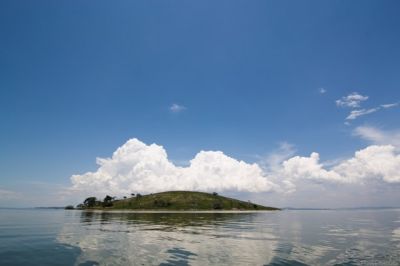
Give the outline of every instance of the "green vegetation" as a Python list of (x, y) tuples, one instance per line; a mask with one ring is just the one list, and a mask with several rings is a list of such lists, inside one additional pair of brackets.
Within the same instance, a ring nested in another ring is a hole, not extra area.
[(105, 207), (112, 207), (113, 205), (113, 197), (112, 197), (108, 195), (104, 198), (104, 199), (102, 203), (102, 206)]
[(130, 198), (118, 199), (107, 195), (103, 202), (99, 201), (94, 197), (90, 197), (85, 200), (83, 204), (78, 205), (78, 208), (85, 209), (119, 209), (142, 210), (225, 210), (279, 210), (278, 208), (268, 207), (256, 204), (222, 196), (221, 196), (216, 193), (211, 193), (184, 191), (170, 191), (168, 192), (164, 192), (145, 195), (137, 194), (132, 193)]
[(86, 199), (85, 200), (83, 203), (84, 206), (88, 208), (92, 208), (98, 205), (98, 200), (97, 202), (96, 197), (90, 197)]

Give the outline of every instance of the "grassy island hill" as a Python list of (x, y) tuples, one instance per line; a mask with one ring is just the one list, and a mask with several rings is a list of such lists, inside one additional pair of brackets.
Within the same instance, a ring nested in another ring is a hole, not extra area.
[(106, 197), (103, 202), (97, 200), (93, 197), (86, 199), (84, 203), (78, 206), (83, 209), (118, 209), (141, 210), (169, 210), (173, 211), (178, 210), (254, 210), (280, 210), (277, 208), (264, 206), (227, 197), (221, 196), (216, 193), (193, 192), (189, 191), (167, 191), (169, 192), (164, 192), (145, 195), (138, 194), (129, 198), (115, 200), (109, 196)]

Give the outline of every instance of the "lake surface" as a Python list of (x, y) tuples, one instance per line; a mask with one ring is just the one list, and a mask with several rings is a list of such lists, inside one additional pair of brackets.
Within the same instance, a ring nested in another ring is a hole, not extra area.
[(0, 211), (0, 265), (400, 265), (400, 209), (382, 210), (296, 211), (261, 212), (257, 213), (118, 213), (51, 210), (4, 210)]

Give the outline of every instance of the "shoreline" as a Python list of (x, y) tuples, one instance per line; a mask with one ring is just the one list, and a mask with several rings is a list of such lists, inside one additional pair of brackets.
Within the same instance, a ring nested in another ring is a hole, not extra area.
[(118, 210), (96, 209), (82, 209), (80, 210), (76, 209), (74, 210), (89, 212), (96, 212), (101, 213), (99, 212), (120, 213), (251, 213), (270, 212), (281, 211), (279, 210)]

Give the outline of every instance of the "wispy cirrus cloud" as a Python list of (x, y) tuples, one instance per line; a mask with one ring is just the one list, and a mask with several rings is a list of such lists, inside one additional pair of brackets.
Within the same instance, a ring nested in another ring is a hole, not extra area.
[(4, 189), (0, 189), (0, 199), (3, 199), (7, 200), (12, 199), (16, 199), (20, 197), (21, 195), (17, 192), (9, 190)]
[(373, 144), (378, 145), (392, 145), (396, 147), (398, 149), (400, 149), (400, 130), (383, 130), (375, 127), (369, 126), (360, 126), (356, 128), (355, 128), (353, 132), (353, 136), (357, 136)]
[(263, 167), (269, 171), (273, 171), (279, 168), (282, 163), (283, 162), (288, 159), (295, 155), (296, 151), (295, 147), (293, 144), (286, 142), (283, 142), (279, 143), (279, 148), (273, 151), (267, 155), (265, 159), (260, 162), (263, 166)]
[(175, 103), (173, 103), (169, 108), (170, 112), (175, 113), (179, 113), (187, 109), (185, 106)]
[(383, 109), (387, 109), (395, 107), (399, 105), (399, 103), (398, 102), (394, 103), (382, 104), (376, 107), (370, 108), (361, 108), (362, 103), (368, 100), (370, 96), (365, 96), (360, 94), (356, 92), (354, 92), (337, 100), (335, 102), (338, 107), (347, 108), (348, 108), (352, 109), (348, 115), (345, 119), (346, 120), (345, 124), (350, 126), (350, 120), (354, 120), (362, 116), (363, 116), (377, 112)]
[(355, 108), (361, 107), (360, 106), (360, 104), (365, 101), (368, 100), (369, 96), (364, 96), (356, 92), (354, 92), (337, 100), (336, 101), (336, 105), (340, 107)]
[(353, 120), (361, 116), (362, 116), (376, 112), (381, 108), (372, 108), (370, 109), (366, 109), (352, 110), (350, 113), (346, 118), (346, 120)]
[(382, 104), (381, 107), (386, 109), (395, 107), (399, 105), (399, 104), (397, 101), (396, 103)]

